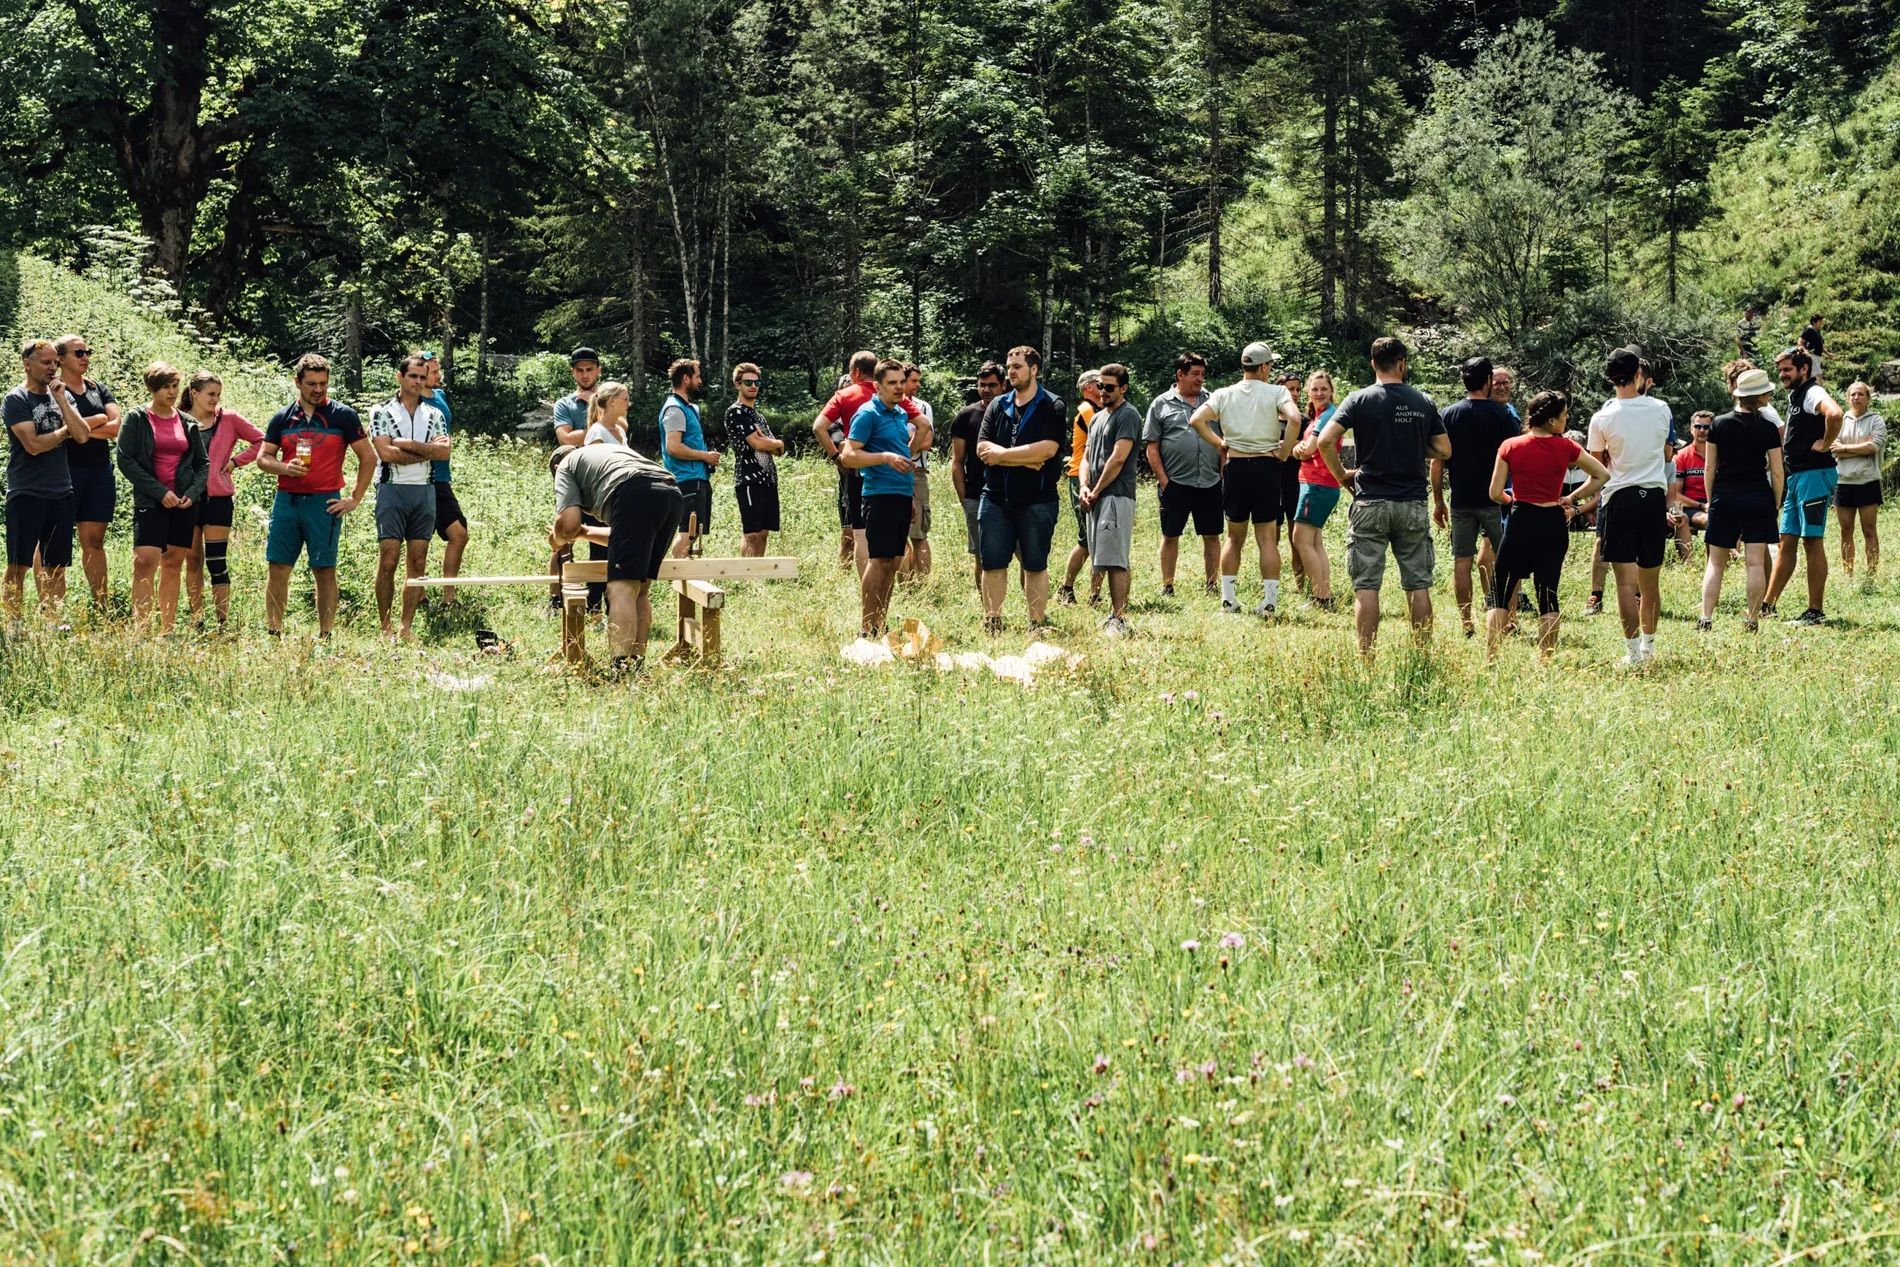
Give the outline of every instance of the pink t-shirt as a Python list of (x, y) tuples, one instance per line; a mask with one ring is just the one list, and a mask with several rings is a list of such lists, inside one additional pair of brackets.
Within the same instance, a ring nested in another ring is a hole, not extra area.
[(154, 459), (157, 478), (168, 490), (176, 491), (175, 482), (178, 465), (190, 447), (181, 416), (175, 412), (167, 417), (148, 413), (154, 432)]
[[(209, 474), (206, 493), (210, 497), (229, 497), (235, 495), (232, 477), (224, 472), (227, 461), (235, 467), (242, 467), (257, 460), (264, 434), (241, 415), (233, 411), (221, 409), (212, 425), (200, 424), (206, 439)], [(241, 439), (247, 446), (244, 452), (234, 455), (236, 445)]]

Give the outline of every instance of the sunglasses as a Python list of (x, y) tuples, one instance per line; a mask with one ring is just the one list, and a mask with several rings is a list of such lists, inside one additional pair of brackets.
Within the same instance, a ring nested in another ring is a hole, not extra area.
[(82, 358), (90, 358), (92, 352), (87, 348), (70, 349), (67, 355)]
[(1707, 431), (1711, 429), (1709, 424), (1694, 424), (1691, 429), (1694, 431)]
[(754, 378), (749, 379), (744, 379), (740, 380), (740, 387), (756, 388), (760, 386), (761, 380)]
[(437, 358), (437, 354), (432, 351), (426, 351), (418, 354), (418, 359), (425, 363), (434, 362)]

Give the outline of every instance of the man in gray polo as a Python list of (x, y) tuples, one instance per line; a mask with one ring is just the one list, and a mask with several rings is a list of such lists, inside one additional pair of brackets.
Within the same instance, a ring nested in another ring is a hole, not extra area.
[(406, 577), (419, 580), (426, 572), (429, 547), (436, 525), (436, 497), (431, 462), (450, 458), (449, 426), (440, 409), (425, 395), (430, 363), (419, 355), (410, 355), (399, 365), (399, 396), (371, 411), (370, 438), (380, 464), (375, 515), (379, 545), (379, 559), (375, 587), (382, 633), (406, 641), (413, 639), (413, 622), (422, 590), (404, 587), (399, 631), (390, 628), (397, 565), (406, 553)]
[(1142, 427), (1141, 415), (1126, 401), (1130, 378), (1126, 365), (1110, 363), (1099, 371), (1100, 406), (1092, 415), (1079, 474), (1077, 501), (1087, 518), (1089, 556), (1095, 569), (1107, 579), (1112, 610), (1101, 626), (1104, 634), (1115, 638), (1129, 634), (1126, 615), (1130, 592), (1130, 566), (1137, 472), (1132, 455)]
[(1162, 538), (1159, 557), (1163, 597), (1172, 597), (1181, 536), (1190, 519), (1202, 543), (1206, 592), (1217, 595), (1220, 545), (1224, 526), (1221, 481), (1223, 461), (1219, 452), (1202, 441), (1191, 425), (1193, 415), (1207, 399), (1203, 390), (1207, 365), (1205, 357), (1189, 350), (1177, 358), (1174, 387), (1156, 397), (1150, 404), (1143, 433), (1147, 462), (1157, 478)]

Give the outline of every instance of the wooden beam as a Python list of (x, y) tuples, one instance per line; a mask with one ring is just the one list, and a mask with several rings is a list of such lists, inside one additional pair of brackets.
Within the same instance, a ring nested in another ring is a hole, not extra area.
[[(792, 557), (766, 557), (762, 558), (729, 558), (667, 559), (661, 564), (659, 580), (667, 581), (694, 580), (787, 579), (797, 576), (797, 560)], [(405, 581), (405, 588), (428, 588), (474, 586), (550, 585), (558, 578), (547, 574), (485, 577), (465, 576), (454, 578), (429, 577)], [(605, 581), (607, 562), (603, 561), (575, 561), (566, 565), (561, 579), (583, 583)]]
[(726, 595), (723, 589), (702, 580), (679, 579), (671, 582), (674, 591), (705, 609), (716, 610), (724, 607)]

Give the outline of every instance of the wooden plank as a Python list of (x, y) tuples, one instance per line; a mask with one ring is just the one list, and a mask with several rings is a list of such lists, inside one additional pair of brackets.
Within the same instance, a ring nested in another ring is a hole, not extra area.
[(587, 596), (584, 586), (563, 586), (563, 657), (568, 664), (575, 666), (583, 665), (586, 660), (585, 640), (586, 636), (587, 614), (586, 610)]
[[(667, 559), (661, 564), (659, 580), (690, 580), (787, 579), (797, 576), (797, 559), (792, 557), (767, 557), (763, 558), (727, 558)], [(485, 577), (473, 576), (419, 578), (404, 582), (407, 588), (427, 588), (473, 586), (505, 586), (553, 583), (557, 578), (547, 574)], [(605, 581), (607, 562), (601, 561), (575, 561), (566, 565), (562, 576), (565, 580), (587, 583)]]
[(725, 606), (726, 594), (724, 590), (705, 581), (689, 579), (671, 581), (672, 587), (677, 594), (689, 599), (709, 611), (715, 611)]
[(554, 575), (545, 573), (536, 575), (443, 578), (433, 577), (410, 579), (405, 582), (405, 588), (416, 588), (420, 589), (471, 586), (513, 586), (534, 584), (551, 585), (561, 579)]

